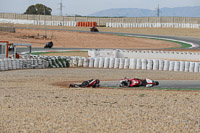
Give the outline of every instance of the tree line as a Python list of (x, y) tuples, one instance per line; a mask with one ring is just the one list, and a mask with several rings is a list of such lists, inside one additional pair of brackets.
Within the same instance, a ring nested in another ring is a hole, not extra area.
[(24, 14), (28, 14), (39, 15), (51, 15), (52, 9), (51, 8), (46, 6), (42, 4), (35, 4), (37, 5), (32, 5), (27, 8), (26, 11), (25, 13), (24, 11)]

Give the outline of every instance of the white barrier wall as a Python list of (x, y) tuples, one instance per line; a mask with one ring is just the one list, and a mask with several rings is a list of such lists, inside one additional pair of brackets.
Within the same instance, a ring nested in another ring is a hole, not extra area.
[(196, 24), (184, 23), (106, 23), (106, 27), (121, 28), (200, 28), (200, 24)]
[(21, 24), (27, 24), (40, 25), (44, 25), (59, 26), (69, 26), (74, 27), (76, 26), (76, 22), (74, 21), (63, 21), (65, 22), (61, 21), (52, 21), (36, 20), (30, 20), (14, 19), (0, 19), (0, 23), (6, 23)]
[[(109, 69), (107, 68), (124, 69), (128, 69), (147, 70), (157, 70), (164, 71), (189, 72), (200, 72), (200, 63), (198, 62), (179, 61), (160, 60), (156, 59), (148, 59), (124, 58), (107, 58), (109, 57), (103, 58), (104, 57), (98, 58), (98, 57), (90, 59), (92, 58), (90, 57), (88, 58), (84, 57), (84, 61), (88, 61), (83, 63), (83, 65), (79, 65), (82, 66), (92, 67), (99, 68), (104, 68)], [(89, 66), (84, 64), (91, 64)], [(72, 65), (72, 67), (76, 66), (77, 65)], [(73, 60), (73, 58), (69, 61)], [(76, 58), (79, 59), (81, 58)]]
[(173, 60), (181, 60), (196, 61), (200, 61), (200, 53), (198, 52), (182, 52), (164, 51), (160, 51), (142, 50), (133, 50), (135, 51), (127, 50), (101, 50), (97, 49), (99, 50), (89, 50), (88, 52), (88, 56), (91, 57), (103, 57), (120, 58), (138, 58), (142, 59), (142, 58), (146, 59), (150, 59)]
[(102, 68), (109, 69), (107, 68), (124, 69), (128, 69), (149, 70), (159, 70), (163, 71), (190, 72), (200, 72), (200, 62), (179, 61), (160, 60), (156, 59), (146, 59), (126, 58), (110, 58), (106, 57), (106, 58), (101, 57), (101, 58), (95, 57), (97, 58), (85, 57), (71, 57), (61, 56), (63, 57), (57, 56), (49, 56), (51, 57), (45, 56), (38, 56), (40, 57), (35, 57), (20, 59), (0, 59), (0, 71), (10, 70), (23, 69), (44, 68), (60, 68), (69, 67), (69, 63), (71, 68), (72, 67), (76, 67), (95, 68)]

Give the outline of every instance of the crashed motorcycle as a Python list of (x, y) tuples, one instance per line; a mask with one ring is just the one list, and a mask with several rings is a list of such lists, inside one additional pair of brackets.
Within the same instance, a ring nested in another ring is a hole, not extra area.
[(90, 79), (90, 80), (82, 82), (81, 84), (71, 84), (70, 83), (69, 88), (79, 88), (92, 87), (93, 88), (100, 87), (100, 80), (98, 79)]
[(129, 79), (125, 78), (120, 80), (120, 85), (118, 86), (123, 87), (143, 87), (141, 86), (146, 87), (150, 87), (157, 86), (160, 84), (158, 83), (160, 82), (149, 79), (141, 79), (135, 78)]

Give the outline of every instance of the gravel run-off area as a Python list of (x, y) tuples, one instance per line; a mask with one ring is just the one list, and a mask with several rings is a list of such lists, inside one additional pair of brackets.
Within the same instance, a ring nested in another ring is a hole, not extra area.
[[(20, 132), (24, 133), (28, 132), (33, 133), (53, 133), (80, 132), (84, 133), (105, 132), (111, 133), (115, 132), (162, 133), (200, 133), (200, 95), (199, 91), (177, 91), (155, 90), (143, 90), (139, 88), (135, 89), (117, 88), (68, 88), (69, 84), (83, 81), (94, 78), (98, 78), (102, 81), (114, 81), (119, 80), (124, 77), (149, 78), (155, 80), (200, 80), (200, 73), (160, 71), (117, 69), (71, 68), (58, 68), (54, 69), (44, 69), (1, 71), (0, 74), (0, 133), (5, 133)], [(163, 48), (170, 47), (180, 47), (173, 43), (140, 38), (124, 37), (109, 35), (73, 32), (47, 31), (48, 36), (48, 40), (44, 40), (41, 36), (45, 32), (40, 30), (31, 30), (17, 29), (15, 33), (10, 33), (0, 32), (0, 36), (1, 40), (7, 40), (13, 43), (30, 43), (35, 47), (43, 47), (46, 42), (52, 39), (56, 47), (86, 47), (90, 48), (94, 47), (117, 48), (151, 48), (153, 43), (155, 47)], [(187, 36), (199, 37), (200, 29), (161, 29), (157, 28), (153, 29), (147, 28), (141, 29), (119, 29), (99, 28), (100, 31), (106, 31), (132, 33), (138, 33)]]
[(153, 71), (114, 69), (94, 69), (72, 68), (62, 68), (60, 69), (48, 69), (18, 70), (1, 72), (0, 77), (0, 132), (50, 132), (103, 132), (182, 132), (189, 133), (200, 132), (200, 93), (197, 91), (177, 91), (155, 90), (126, 89), (112, 88), (68, 88), (69, 83), (80, 82), (93, 78), (98, 78), (102, 81), (111, 80), (119, 80), (125, 76), (132, 77), (157, 79), (170, 80), (175, 79), (179, 80), (194, 79), (200, 80), (200, 77), (198, 73), (185, 73), (175, 72)]

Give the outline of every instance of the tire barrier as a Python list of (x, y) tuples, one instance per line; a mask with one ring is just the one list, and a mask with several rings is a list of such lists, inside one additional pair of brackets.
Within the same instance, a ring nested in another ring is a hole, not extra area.
[[(92, 68), (92, 67), (96, 68), (109, 69), (107, 68), (122, 69), (127, 69), (146, 70), (155, 70), (166, 71), (185, 72), (200, 72), (200, 62), (196, 62), (180, 61), (159, 60), (157, 59), (147, 59), (123, 58), (107, 58), (109, 57), (103, 58), (104, 57), (98, 58), (84, 57), (84, 61), (76, 61), (78, 62), (82, 62), (82, 65), (79, 64), (78, 67), (80, 66)], [(72, 59), (73, 61), (75, 57), (74, 58), (70, 58), (70, 63)], [(69, 67), (73, 67), (78, 65), (73, 65)], [(77, 58), (75, 59), (81, 60), (81, 58)]]
[(89, 58), (89, 66), (90, 68), (94, 67), (94, 59), (93, 58)]
[(95, 49), (93, 50), (89, 50), (88, 53), (89, 57), (95, 58), (96, 57), (101, 57), (118, 58), (135, 58), (152, 59), (156, 59), (165, 60), (163, 59), (170, 60), (181, 60), (196, 61), (200, 61), (199, 55), (200, 57), (200, 52), (180, 52), (164, 51), (160, 51), (142, 50), (109, 50), (105, 50)]
[(137, 59), (136, 68), (137, 69), (141, 69), (142, 68), (142, 64), (141, 59)]
[(185, 66), (184, 70), (185, 72), (189, 72), (189, 68), (190, 62), (185, 62)]
[(106, 57), (105, 60), (104, 64), (104, 68), (109, 68), (109, 66), (110, 58)]
[(200, 28), (200, 24), (196, 24), (184, 23), (106, 23), (106, 27), (121, 28)]
[(119, 69), (123, 69), (124, 67), (124, 61), (125, 59), (124, 58), (120, 58)]
[(124, 65), (124, 69), (128, 69), (129, 67), (130, 59), (129, 58), (125, 58)]
[(179, 71), (180, 69), (180, 62), (179, 61), (175, 61), (174, 66), (174, 71)]
[(99, 61), (99, 68), (103, 68), (104, 64), (104, 58), (101, 57)]
[(109, 67), (110, 68), (114, 68), (115, 60), (115, 58), (110, 58)]
[(119, 58), (115, 58), (115, 61), (114, 68), (119, 68), (120, 59)]
[(153, 70), (158, 70), (159, 68), (159, 60), (155, 59), (153, 61)]
[(38, 69), (47, 68), (65, 68), (72, 67), (77, 68), (75, 67), (96, 68), (103, 68), (107, 69), (108, 68), (123, 69), (127, 69), (148, 70), (155, 70), (166, 71), (187, 72), (200, 72), (200, 62), (179, 61), (160, 60), (156, 59), (150, 59), (122, 58), (102, 58), (104, 57), (99, 58), (83, 57), (53, 56), (32, 56), (28, 58), (12, 59), (0, 59), (0, 71), (12, 70), (23, 69), (35, 69), (40, 68)]
[(159, 68), (157, 69), (162, 70), (164, 69), (164, 60), (159, 60)]
[(72, 65), (72, 67), (78, 67), (78, 63), (79, 59), (77, 58), (72, 58), (72, 60), (69, 59), (69, 57), (51, 56), (31, 56), (29, 57), (23, 57), (19, 59), (12, 59), (10, 58), (0, 59), (0, 71), (12, 70), (25, 69), (36, 69), (53, 68), (68, 68), (70, 66), (70, 62), (68, 61), (71, 61)]
[(77, 23), (76, 21), (52, 21), (36, 20), (31, 20), (15, 19), (0, 19), (0, 23), (5, 23), (20, 24), (25, 24), (40, 25), (44, 25), (59, 26), (66, 26), (75, 27)]
[(152, 70), (153, 68), (153, 60), (149, 59), (147, 61), (147, 70)]
[(94, 67), (97, 68), (98, 68), (99, 64), (99, 58), (95, 58), (94, 61)]

